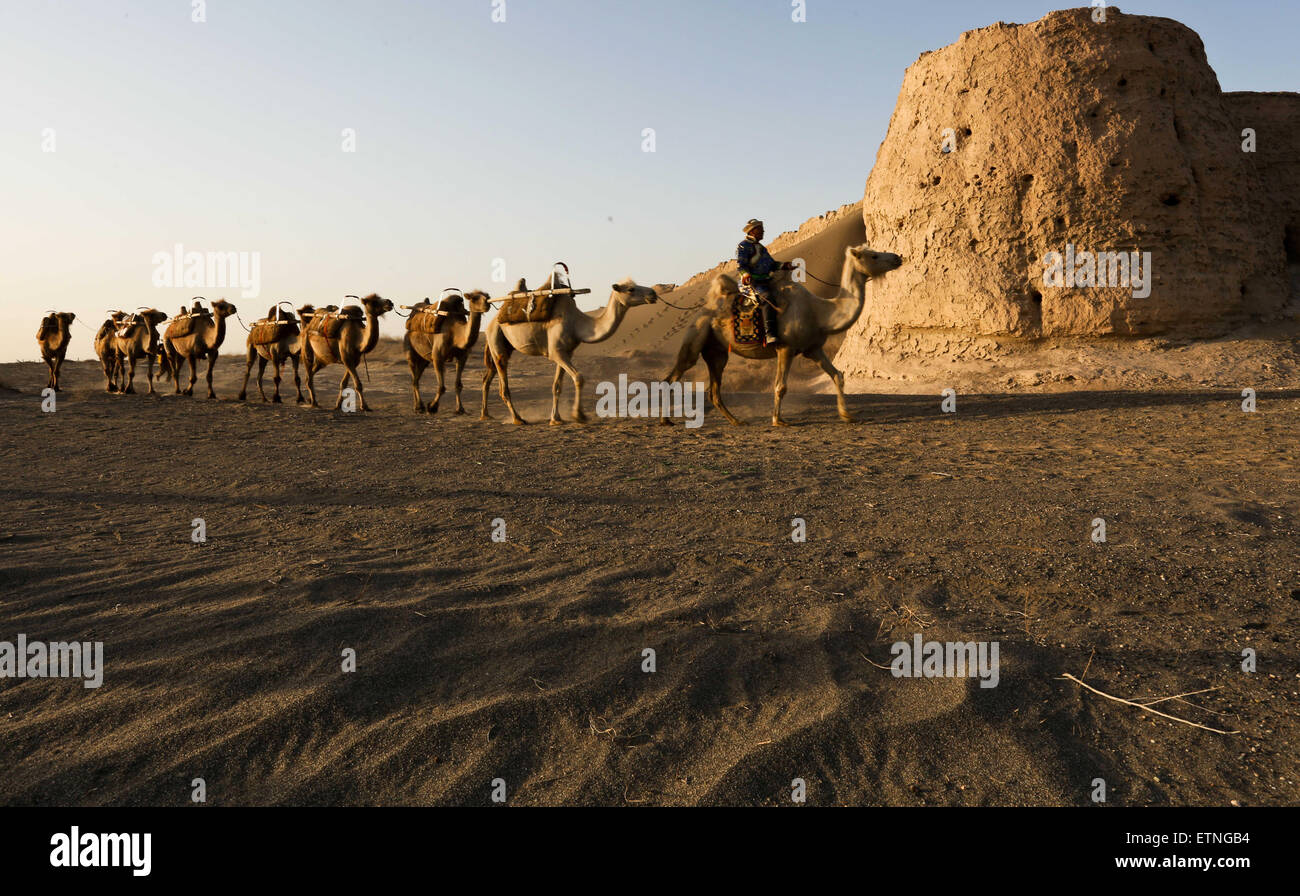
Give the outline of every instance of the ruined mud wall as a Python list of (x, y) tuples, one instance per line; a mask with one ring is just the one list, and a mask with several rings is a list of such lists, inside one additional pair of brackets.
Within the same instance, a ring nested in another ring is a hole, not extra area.
[[(998, 24), (965, 34), (955, 44), (923, 55), (907, 70), (895, 112), (864, 191), (863, 214), (867, 242), (903, 255), (904, 267), (869, 287), (867, 311), (845, 340), (836, 362), (851, 375), (868, 375), (869, 357), (990, 357), (1008, 344), (1059, 337), (1218, 335), (1242, 323), (1276, 315), (1290, 298), (1284, 235), (1295, 216), (1295, 95), (1223, 95), (1198, 34), (1172, 19), (1125, 15), (1113, 6), (1099, 23), (1088, 8), (1055, 12), (1029, 25)], [(1044, 282), (1046, 256), (1071, 252), (1150, 253), (1149, 292), (1139, 283), (1099, 286)], [(1257, 118), (1269, 136), (1269, 152), (1243, 153), (1242, 119)]]

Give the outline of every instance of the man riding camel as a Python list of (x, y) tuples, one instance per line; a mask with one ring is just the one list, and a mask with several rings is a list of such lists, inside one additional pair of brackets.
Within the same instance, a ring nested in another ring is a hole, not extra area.
[(737, 260), (740, 273), (740, 290), (751, 303), (757, 302), (761, 306), (765, 333), (765, 346), (778, 343), (778, 310), (771, 297), (773, 289), (772, 278), (773, 272), (780, 270), (792, 270), (794, 266), (791, 262), (776, 262), (762, 243), (764, 232), (763, 222), (751, 218), (744, 226), (746, 237), (737, 247)]

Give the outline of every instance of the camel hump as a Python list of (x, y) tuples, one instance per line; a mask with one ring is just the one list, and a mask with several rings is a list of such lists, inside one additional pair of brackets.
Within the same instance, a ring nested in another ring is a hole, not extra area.
[(739, 287), (737, 281), (732, 277), (726, 274), (718, 274), (710, 286), (708, 297), (709, 301), (725, 300), (739, 293)]
[(192, 334), (195, 326), (195, 322), (199, 319), (200, 315), (190, 314), (185, 316), (176, 318), (170, 323), (165, 332), (165, 338), (169, 340), (183, 338)]

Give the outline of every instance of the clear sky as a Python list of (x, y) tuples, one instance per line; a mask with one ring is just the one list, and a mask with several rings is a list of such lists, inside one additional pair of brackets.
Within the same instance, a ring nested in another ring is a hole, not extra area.
[[(506, 276), (537, 282), (561, 258), (601, 305), (612, 281), (631, 275), (641, 283), (679, 282), (729, 255), (751, 215), (765, 219), (770, 236), (859, 197), (896, 101), (904, 70), (921, 54), (995, 21), (1031, 22), (1061, 4), (1034, 2), (807, 0), (807, 22), (792, 22), (790, 0), (505, 0), (505, 23), (493, 22), (494, 0), (207, 0), (204, 23), (192, 22), (192, 0), (11, 0), (0, 22), (0, 227), (0, 360), (36, 359), (36, 327), (46, 309), (70, 310), (95, 328), (109, 308), (155, 306), (172, 313), (193, 294), (231, 299), (249, 323), (275, 301), (341, 303), (343, 295), (376, 292), (404, 305), (451, 286), (504, 291), (492, 278), (494, 259), (503, 259)], [(1300, 4), (1270, 0), (1153, 0), (1119, 6), (1127, 12), (1174, 17), (1200, 32), (1224, 90), (1300, 90)], [(243, 299), (237, 289), (156, 288), (154, 256), (180, 243), (186, 250), (259, 252), (261, 296)], [(91, 331), (76, 326), (70, 358), (92, 357)], [(236, 327), (226, 352), (241, 354), (244, 333)], [(355, 129), (355, 152), (343, 152), (343, 129)], [(655, 152), (643, 152), (645, 128), (654, 128)], [(389, 317), (384, 332), (399, 335), (402, 321)]]

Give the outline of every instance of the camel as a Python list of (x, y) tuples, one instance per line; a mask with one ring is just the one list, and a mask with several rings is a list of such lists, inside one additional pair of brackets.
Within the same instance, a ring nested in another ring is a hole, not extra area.
[(110, 317), (103, 322), (97, 331), (94, 340), (95, 351), (101, 363), (106, 379), (106, 391), (111, 393), (117, 391), (116, 374), (116, 356), (112, 346), (112, 340), (116, 331), (120, 326), (127, 316), (123, 311), (110, 312)]
[[(337, 315), (328, 308), (303, 318), (302, 359), (307, 375), (307, 391), (311, 407), (318, 407), (314, 389), (315, 373), (332, 363), (342, 363), (345, 368), (334, 410), (342, 406), (343, 392), (351, 378), (355, 387), (362, 412), (371, 410), (366, 404), (357, 368), (364, 356), (375, 348), (379, 337), (379, 318), (393, 309), (393, 303), (374, 293), (361, 300), (366, 312), (364, 323), (359, 314), (352, 316)], [(350, 309), (361, 310), (355, 306), (348, 306), (342, 310), (346, 314)]]
[[(301, 331), (296, 320), (291, 315), (285, 318), (279, 306), (272, 306), (268, 311), (267, 320), (289, 320), (294, 326), (283, 326), (278, 329), (276, 341), (258, 345), (253, 343), (256, 324), (248, 336), (247, 349), (247, 365), (245, 379), (238, 397), (240, 401), (246, 400), (248, 382), (254, 361), (258, 361), (258, 376), (257, 385), (263, 401), (268, 401), (263, 388), (263, 376), (268, 362), (274, 365), (274, 394), (271, 403), (281, 403), (280, 386), (283, 366), (286, 360), (291, 360), (297, 393), (297, 403), (301, 404), (305, 402), (302, 392), (299, 368), (301, 353)], [(306, 310), (314, 313), (312, 306), (304, 306)]]
[[(157, 328), (167, 317), (166, 313), (154, 308), (124, 317), (108, 343), (113, 353), (118, 385), (123, 394), (135, 394), (133, 384), (137, 359), (143, 358), (148, 360), (149, 395), (155, 394), (153, 378), (154, 359), (159, 339)], [(129, 371), (123, 368), (129, 363)], [(121, 385), (125, 378), (125, 387)]]
[(573, 366), (571, 354), (580, 344), (601, 342), (609, 338), (616, 332), (629, 308), (657, 302), (658, 296), (654, 288), (637, 285), (630, 277), (614, 285), (606, 309), (594, 315), (579, 310), (573, 296), (555, 296), (554, 312), (550, 319), (538, 322), (503, 324), (495, 317), (487, 329), (480, 421), (491, 419), (487, 409), (490, 383), (496, 374), (501, 376), (500, 394), (511, 415), (510, 424), (521, 424), (525, 422), (516, 411), (511, 398), (508, 380), (508, 362), (514, 351), (550, 359), (556, 366), (553, 388), (553, 401), (549, 424), (556, 425), (563, 423), (558, 412), (564, 373), (572, 379), (575, 390), (573, 417), (576, 422), (584, 423), (588, 421), (581, 407), (583, 378)]
[(721, 393), (722, 376), (731, 352), (750, 359), (776, 359), (777, 367), (773, 387), (774, 398), (772, 425), (787, 426), (780, 413), (791, 362), (799, 354), (817, 363), (827, 373), (836, 389), (839, 417), (846, 422), (855, 422), (846, 405), (843, 374), (835, 367), (823, 349), (828, 336), (848, 330), (858, 319), (864, 309), (866, 282), (898, 268), (903, 262), (897, 254), (872, 251), (866, 244), (846, 249), (839, 291), (835, 298), (825, 301), (783, 275), (773, 291), (774, 302), (781, 308), (778, 324), (780, 342), (775, 345), (737, 345), (733, 330), (732, 302), (739, 290), (735, 280), (726, 274), (717, 276), (710, 288), (709, 299), (714, 310), (688, 328), (675, 365), (666, 378), (669, 383), (679, 380), (703, 356), (709, 371), (711, 403), (734, 425), (742, 424), (724, 405)]
[(42, 321), (36, 337), (40, 347), (41, 356), (49, 369), (47, 388), (51, 388), (56, 392), (61, 391), (59, 385), (59, 372), (65, 357), (70, 339), (70, 326), (75, 317), (73, 312), (51, 312)]
[(449, 359), (455, 363), (455, 380), (456, 414), (466, 414), (462, 401), (462, 374), (470, 352), (478, 339), (482, 315), (490, 309), (490, 296), (478, 289), (465, 294), (468, 304), (468, 315), (462, 302), (457, 301), (460, 307), (447, 313), (441, 330), (438, 334), (408, 330), (404, 339), (404, 349), (412, 377), (415, 410), (418, 414), (426, 411), (419, 388), (419, 382), (427, 366), (432, 363), (438, 381), (438, 390), (435, 398), (427, 407), (427, 413), (436, 413), (442, 396), (445, 392), (444, 365)]
[(226, 334), (226, 318), (237, 311), (236, 306), (221, 299), (211, 302), (213, 315), (191, 313), (192, 329), (184, 336), (173, 335), (180, 321), (176, 320), (169, 326), (164, 341), (175, 382), (175, 394), (182, 394), (181, 383), (181, 363), (188, 360), (191, 375), (188, 386), (183, 390), (183, 395), (192, 396), (197, 377), (197, 363), (205, 357), (208, 361), (206, 380), (209, 399), (217, 399), (213, 386), (213, 369)]

